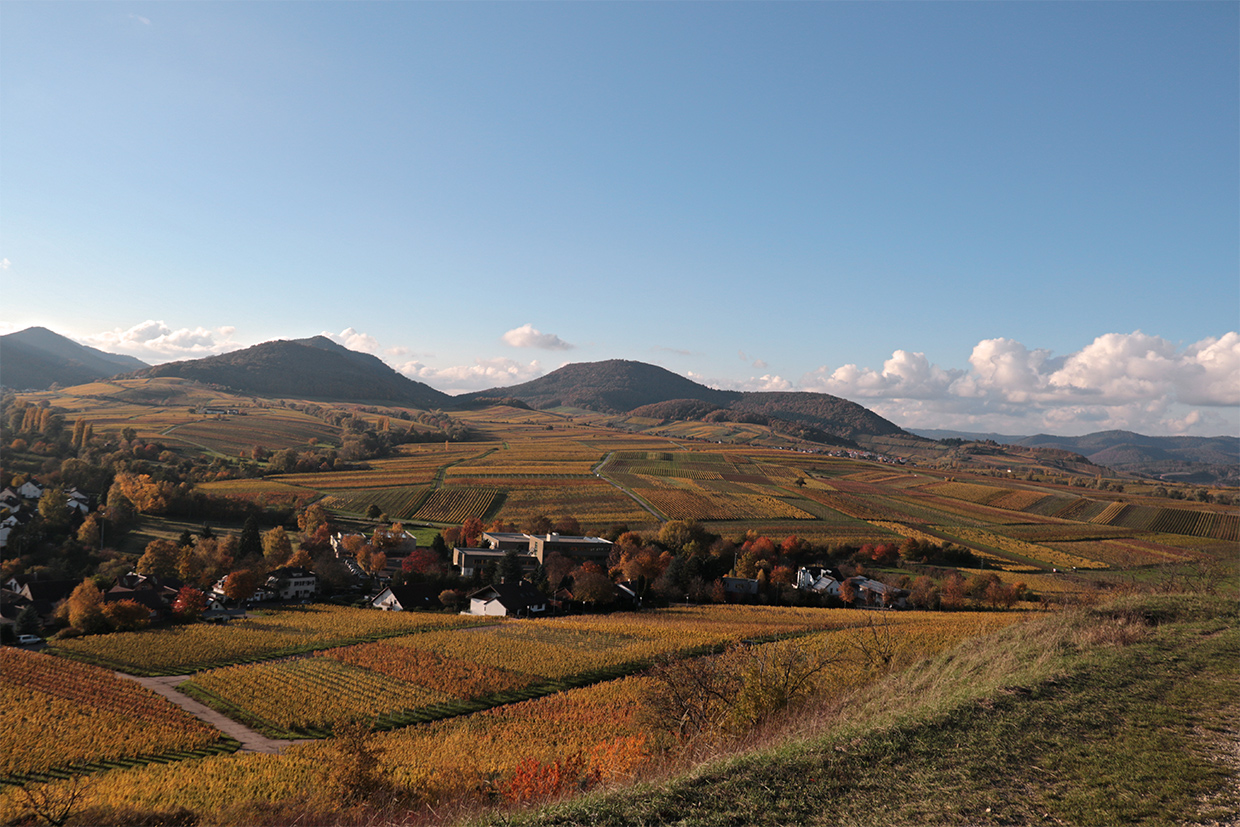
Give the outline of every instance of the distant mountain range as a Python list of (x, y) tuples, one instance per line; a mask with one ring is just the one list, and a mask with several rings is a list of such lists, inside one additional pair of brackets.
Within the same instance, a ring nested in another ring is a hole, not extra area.
[(522, 384), (457, 396), (462, 403), (475, 398), (508, 397), (518, 399), (535, 408), (573, 407), (611, 414), (620, 414), (670, 420), (736, 421), (769, 425), (778, 430), (818, 441), (853, 440), (860, 436), (910, 436), (901, 428), (858, 404), (826, 394), (783, 392), (757, 393), (712, 389), (657, 366), (626, 359), (567, 365), (540, 378)]
[(42, 327), (32, 327), (0, 337), (0, 386), (22, 390), (44, 390), (55, 384), (66, 386), (78, 385), (147, 367), (147, 363), (130, 356), (112, 354), (90, 347), (82, 345)]
[(306, 339), (271, 341), (226, 354), (153, 366), (130, 374), (135, 378), (173, 376), (208, 384), (224, 386), (246, 394), (345, 401), (397, 403), (425, 409), (451, 407), (453, 397), (402, 375), (374, 356), (350, 350), (321, 335)]
[(657, 366), (634, 361), (614, 360), (568, 365), (530, 382), (453, 397), (398, 373), (375, 356), (350, 350), (325, 337), (267, 342), (223, 355), (151, 366), (130, 356), (119, 356), (84, 346), (39, 326), (0, 337), (0, 385), (17, 390), (42, 390), (54, 384), (69, 386), (104, 378), (174, 376), (253, 395), (394, 404), (426, 409), (459, 409), (502, 399), (539, 409), (570, 407), (619, 416), (672, 421), (739, 422), (763, 425), (775, 431), (813, 441), (839, 444), (874, 437), (943, 439), (950, 438), (1070, 451), (1114, 470), (1164, 476), (1186, 482), (1240, 482), (1240, 437), (1151, 437), (1125, 431), (1107, 431), (1079, 437), (1023, 436), (920, 429), (911, 433), (858, 404), (826, 394), (798, 392), (746, 392), (712, 389)]
[(1148, 436), (1124, 430), (1110, 430), (1074, 437), (1046, 435), (1019, 436), (939, 430), (919, 429), (915, 433), (934, 439), (956, 438), (972, 441), (990, 440), (1000, 444), (1066, 450), (1086, 457), (1095, 464), (1117, 470), (1165, 477), (1175, 481), (1205, 483), (1226, 482), (1232, 484), (1240, 481), (1240, 437)]

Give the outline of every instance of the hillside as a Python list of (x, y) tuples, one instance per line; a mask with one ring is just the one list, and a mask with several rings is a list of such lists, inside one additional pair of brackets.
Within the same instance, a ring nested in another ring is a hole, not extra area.
[(468, 400), (474, 397), (515, 397), (538, 409), (557, 407), (577, 407), (609, 414), (626, 413), (643, 406), (674, 400), (695, 400), (710, 403), (718, 407), (726, 407), (741, 396), (738, 392), (722, 391), (708, 388), (660, 367), (634, 361), (616, 359), (590, 363), (579, 363), (567, 365), (537, 379), (517, 385), (461, 395), (458, 399)]
[(132, 374), (136, 377), (173, 376), (226, 387), (242, 393), (280, 397), (298, 397), (327, 400), (396, 402), (423, 408), (438, 408), (450, 403), (451, 397), (424, 384), (404, 377), (374, 356), (349, 350), (322, 336), (307, 339), (271, 341), (222, 355), (155, 366)]
[(828, 699), (769, 727), (760, 745), (736, 744), (737, 756), (642, 785), (583, 797), (511, 820), (519, 825), (736, 824), (1231, 824), (1240, 806), (1240, 789), (1236, 788), (1235, 718), (1240, 706), (1233, 665), (1240, 654), (1234, 603), (1197, 595), (1125, 598), (1093, 609), (1041, 617), (909, 668), (853, 695)]
[(1127, 431), (1111, 430), (1078, 437), (1066, 437), (1041, 434), (1024, 438), (1015, 443), (1020, 446), (1061, 449), (1084, 455), (1094, 463), (1120, 471), (1155, 476), (1186, 482), (1209, 483), (1234, 483), (1240, 480), (1240, 438), (1228, 436), (1198, 437), (1147, 436)]
[(627, 360), (610, 360), (601, 362), (568, 365), (531, 382), (464, 395), (457, 399), (467, 401), (475, 397), (515, 397), (535, 408), (574, 407), (610, 414), (623, 414), (668, 420), (730, 421), (780, 425), (785, 431), (789, 422), (811, 439), (854, 439), (860, 436), (905, 436), (904, 430), (860, 405), (828, 394), (785, 392), (757, 393), (712, 389), (657, 366)]
[(82, 345), (42, 327), (33, 327), (0, 337), (0, 383), (5, 387), (26, 390), (44, 390), (55, 384), (64, 386), (80, 384), (147, 367), (146, 363), (133, 357), (113, 354)]

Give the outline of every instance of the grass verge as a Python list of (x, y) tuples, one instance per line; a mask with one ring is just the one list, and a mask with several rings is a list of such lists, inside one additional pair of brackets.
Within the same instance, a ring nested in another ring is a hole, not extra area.
[(778, 744), (707, 765), (682, 776), (609, 793), (597, 793), (539, 811), (503, 816), (512, 824), (673, 824), (696, 825), (787, 824), (1232, 824), (1239, 805), (1235, 785), (1240, 646), (1236, 604), (1215, 598), (1195, 596), (1139, 596), (1087, 610), (1067, 612), (1016, 627), (900, 673), (858, 695), (791, 716)]

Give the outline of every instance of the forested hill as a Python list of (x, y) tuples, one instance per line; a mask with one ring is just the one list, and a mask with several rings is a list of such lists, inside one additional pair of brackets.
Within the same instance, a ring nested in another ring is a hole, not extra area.
[(1093, 462), (1116, 470), (1163, 476), (1186, 482), (1211, 483), (1234, 483), (1240, 480), (1240, 438), (1232, 436), (1200, 437), (1176, 436), (1148, 436), (1123, 430), (1111, 430), (1075, 437), (1056, 436), (1041, 434), (1025, 438), (1016, 443), (1021, 446), (1064, 449), (1086, 456)]
[(599, 362), (570, 364), (529, 382), (514, 386), (461, 395), (457, 399), (464, 401), (474, 397), (515, 397), (538, 409), (566, 406), (614, 414), (627, 413), (638, 407), (676, 399), (693, 399), (725, 407), (741, 397), (739, 392), (710, 389), (663, 368), (640, 362), (624, 360), (608, 360)]
[(756, 393), (712, 389), (657, 366), (632, 361), (613, 360), (569, 365), (527, 383), (457, 397), (462, 401), (475, 397), (514, 396), (535, 408), (574, 407), (606, 413), (683, 420), (726, 420), (768, 423), (774, 420), (806, 426), (812, 432), (850, 440), (858, 436), (905, 435), (902, 429), (858, 404), (826, 394), (799, 392), (770, 392)]
[(451, 403), (451, 397), (420, 382), (408, 379), (371, 355), (350, 350), (322, 336), (307, 339), (272, 341), (222, 355), (155, 366), (132, 374), (139, 377), (174, 376), (209, 384), (225, 386), (239, 392), (266, 396), (293, 397), (347, 401), (378, 401), (397, 402), (426, 409), (443, 407)]
[(146, 367), (146, 363), (131, 356), (112, 354), (79, 344), (46, 328), (32, 327), (0, 337), (0, 383), (6, 388), (40, 390), (49, 388), (53, 383), (67, 386), (81, 384)]

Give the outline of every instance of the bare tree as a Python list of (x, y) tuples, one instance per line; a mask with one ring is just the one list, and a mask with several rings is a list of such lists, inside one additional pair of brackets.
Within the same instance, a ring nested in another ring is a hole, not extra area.
[(56, 827), (61, 827), (68, 822), (74, 811), (84, 798), (88, 786), (85, 777), (74, 774), (67, 782), (39, 784), (25, 783), (18, 785), (19, 795), (26, 808), (40, 820)]

